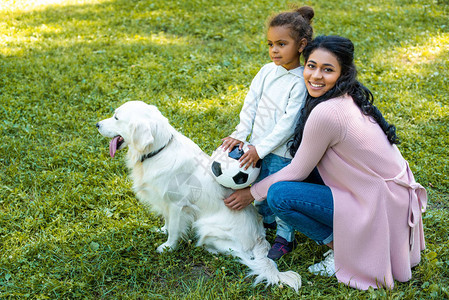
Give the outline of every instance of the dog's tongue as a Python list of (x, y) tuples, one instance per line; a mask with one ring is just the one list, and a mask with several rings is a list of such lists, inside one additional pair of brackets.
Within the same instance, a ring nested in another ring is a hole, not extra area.
[(109, 146), (110, 156), (113, 157), (114, 157), (117, 150), (117, 147), (118, 141), (120, 137), (121, 136), (118, 136), (114, 137), (111, 141)]

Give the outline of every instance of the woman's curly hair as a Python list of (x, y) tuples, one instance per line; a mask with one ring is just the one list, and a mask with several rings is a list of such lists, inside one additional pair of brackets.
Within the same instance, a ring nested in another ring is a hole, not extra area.
[(388, 123), (378, 109), (373, 103), (374, 99), (373, 95), (370, 90), (361, 84), (357, 79), (357, 71), (354, 62), (354, 45), (349, 39), (338, 36), (318, 36), (304, 48), (303, 54), (306, 62), (307, 62), (311, 53), (317, 49), (323, 49), (335, 55), (341, 67), (341, 74), (334, 87), (321, 96), (316, 98), (312, 97), (309, 94), (301, 111), (301, 114), (296, 126), (293, 138), (289, 143), (290, 154), (294, 156), (301, 142), (305, 124), (312, 110), (320, 103), (347, 94), (352, 97), (357, 106), (359, 106), (364, 115), (370, 116), (377, 122), (384, 132), (391, 144), (398, 144), (399, 140), (396, 134), (396, 130), (395, 126)]

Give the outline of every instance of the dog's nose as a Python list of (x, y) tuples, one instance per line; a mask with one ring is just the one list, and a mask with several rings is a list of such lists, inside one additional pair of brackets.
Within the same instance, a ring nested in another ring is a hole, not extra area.
[(96, 123), (96, 127), (99, 128), (100, 128), (100, 124), (98, 123)]

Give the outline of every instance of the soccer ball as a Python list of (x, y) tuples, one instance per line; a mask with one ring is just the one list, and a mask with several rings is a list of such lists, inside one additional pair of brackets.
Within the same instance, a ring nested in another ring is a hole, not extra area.
[(234, 147), (231, 151), (223, 150), (221, 146), (214, 151), (212, 155), (212, 159), (211, 170), (217, 182), (226, 187), (233, 189), (241, 189), (246, 187), (253, 183), (257, 178), (260, 172), (261, 159), (258, 161), (255, 167), (250, 166), (247, 170), (240, 166), (239, 159), (249, 148), (246, 142), (240, 151), (238, 145)]

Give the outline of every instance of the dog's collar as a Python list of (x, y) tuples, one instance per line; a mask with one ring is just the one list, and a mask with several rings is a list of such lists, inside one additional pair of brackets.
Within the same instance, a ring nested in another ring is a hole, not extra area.
[(147, 159), (152, 157), (158, 154), (159, 153), (168, 146), (168, 144), (172, 141), (173, 137), (173, 135), (172, 135), (167, 143), (161, 148), (155, 151), (149, 153), (142, 156), (140, 161), (143, 162)]

